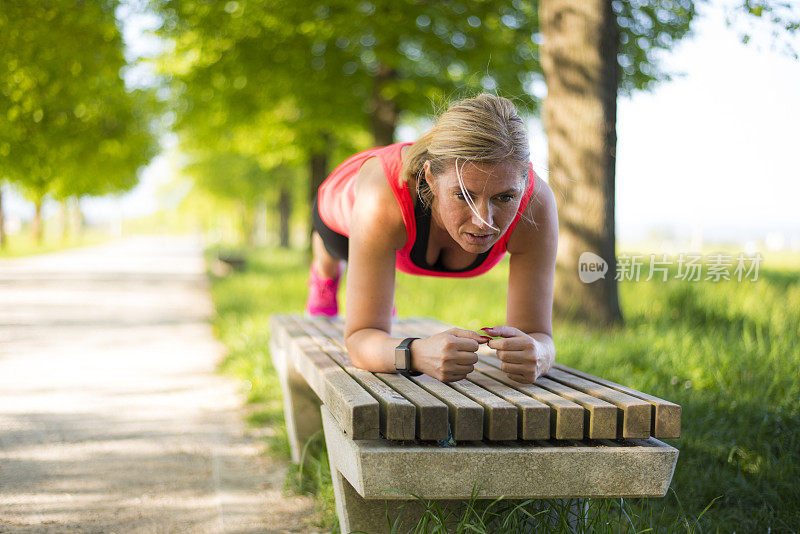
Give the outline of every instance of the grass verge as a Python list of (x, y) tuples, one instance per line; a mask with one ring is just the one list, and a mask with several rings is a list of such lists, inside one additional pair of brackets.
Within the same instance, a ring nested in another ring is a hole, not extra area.
[(10, 236), (6, 236), (7, 241), (4, 247), (0, 247), (0, 259), (11, 258), (54, 252), (68, 249), (101, 244), (110, 240), (110, 236), (103, 233), (88, 232), (78, 235), (71, 235), (64, 239), (49, 238), (38, 244), (31, 236), (24, 234)]

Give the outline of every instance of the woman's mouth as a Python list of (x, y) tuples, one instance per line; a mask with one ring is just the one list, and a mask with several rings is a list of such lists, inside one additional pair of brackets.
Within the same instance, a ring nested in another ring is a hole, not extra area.
[(466, 232), (465, 235), (470, 243), (477, 245), (483, 245), (489, 243), (492, 239), (494, 234), (490, 233), (486, 234), (484, 233), (476, 233)]

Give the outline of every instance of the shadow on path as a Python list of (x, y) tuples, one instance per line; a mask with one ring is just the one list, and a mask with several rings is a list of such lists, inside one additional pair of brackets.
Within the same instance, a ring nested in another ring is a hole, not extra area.
[(34, 257), (0, 261), (0, 532), (162, 532), (246, 532), (309, 531), (314, 506), (310, 498), (282, 496), (285, 466), (259, 454), (263, 446), (242, 425), (242, 397), (234, 382), (215, 373), (223, 348), (213, 337), (208, 322), (212, 309), (208, 296), (200, 243), (190, 238), (154, 238), (131, 239), (107, 245)]

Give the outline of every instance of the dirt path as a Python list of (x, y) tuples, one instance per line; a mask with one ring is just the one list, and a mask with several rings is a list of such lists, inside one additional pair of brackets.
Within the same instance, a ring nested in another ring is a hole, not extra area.
[(314, 504), (310, 499), (282, 495), (285, 465), (259, 455), (263, 446), (242, 425), (242, 397), (235, 382), (213, 373), (222, 352), (207, 322), (211, 311), (199, 243), (187, 238), (137, 238), (103, 246), (15, 260), (0, 260), (0, 532), (308, 532)]

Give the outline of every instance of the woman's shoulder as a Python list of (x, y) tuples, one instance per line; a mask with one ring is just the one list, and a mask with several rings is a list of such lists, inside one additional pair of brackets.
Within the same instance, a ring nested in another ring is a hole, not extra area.
[(386, 202), (391, 200), (394, 204), (398, 203), (395, 199), (389, 179), (386, 174), (383, 164), (378, 156), (372, 156), (364, 161), (356, 176), (356, 189), (358, 197), (369, 197), (369, 201)]
[(356, 177), (356, 198), (354, 208), (354, 218), (361, 227), (360, 231), (379, 232), (400, 245), (397, 248), (402, 248), (406, 238), (406, 231), (400, 206), (390, 182), (394, 177), (387, 177), (383, 164), (376, 155), (367, 159), (361, 167)]
[(534, 250), (544, 244), (557, 240), (558, 230), (558, 220), (555, 196), (549, 184), (538, 176), (534, 174), (534, 188), (527, 205), (513, 231), (508, 242), (508, 251), (513, 254)]
[[(382, 207), (394, 207), (398, 216), (402, 221), (400, 203), (409, 200), (413, 206), (413, 195), (409, 195), (402, 181), (403, 165), (403, 158), (408, 147), (407, 145), (400, 147), (399, 152), (395, 152), (399, 144), (386, 146), (381, 150), (392, 151), (392, 159), (397, 158), (394, 165), (385, 165), (384, 155), (377, 153), (364, 161), (356, 177), (356, 190), (359, 195), (363, 193), (372, 202), (376, 202)], [(409, 188), (413, 188), (415, 184), (408, 184)], [(404, 195), (410, 197), (405, 200)]]
[[(403, 158), (408, 146), (402, 146), (398, 143), (373, 149), (370, 155), (362, 161), (357, 177), (357, 183), (366, 187), (374, 187), (382, 190), (386, 189), (392, 193), (392, 182), (396, 183), (399, 190), (403, 164)], [(392, 176), (386, 174), (391, 172)]]

